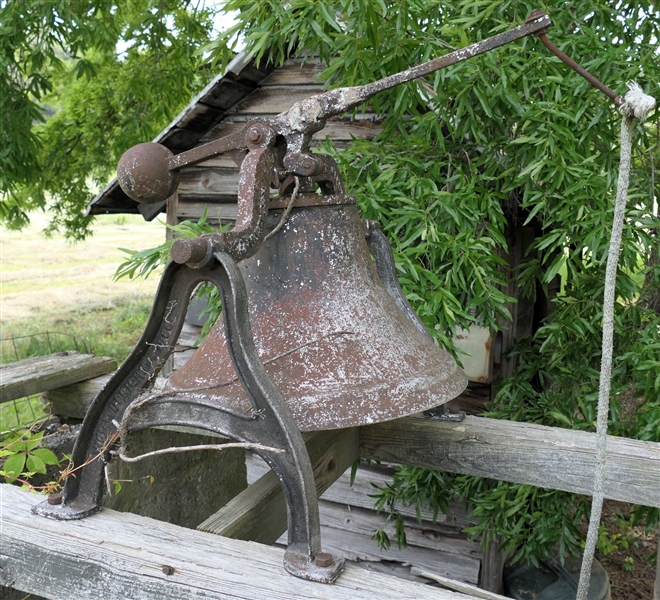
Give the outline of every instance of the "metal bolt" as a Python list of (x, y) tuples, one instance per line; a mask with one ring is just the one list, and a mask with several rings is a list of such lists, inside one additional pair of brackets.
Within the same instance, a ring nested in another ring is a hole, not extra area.
[(257, 144), (261, 142), (263, 138), (262, 132), (255, 128), (252, 128), (248, 133), (248, 138), (250, 142)]
[(172, 260), (179, 264), (194, 263), (199, 262), (205, 258), (207, 253), (207, 242), (199, 238), (181, 238), (174, 241), (171, 248), (170, 253)]
[(315, 556), (314, 562), (316, 566), (324, 568), (332, 566), (334, 562), (333, 556), (330, 553), (322, 552)]
[(63, 493), (61, 492), (55, 492), (57, 493), (53, 493), (48, 496), (47, 501), (49, 505), (58, 505), (62, 503), (63, 497)]
[(175, 573), (175, 569), (171, 566), (165, 565), (162, 568), (162, 572), (166, 575), (172, 575)]

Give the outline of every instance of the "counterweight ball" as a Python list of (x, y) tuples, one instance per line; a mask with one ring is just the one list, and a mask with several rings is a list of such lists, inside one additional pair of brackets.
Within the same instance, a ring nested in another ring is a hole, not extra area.
[(133, 200), (144, 203), (155, 203), (163, 201), (173, 194), (178, 186), (180, 176), (178, 171), (169, 171), (169, 160), (174, 154), (167, 148), (160, 144), (149, 142), (136, 145), (125, 152), (119, 162), (117, 172), (118, 181), (123, 191)]

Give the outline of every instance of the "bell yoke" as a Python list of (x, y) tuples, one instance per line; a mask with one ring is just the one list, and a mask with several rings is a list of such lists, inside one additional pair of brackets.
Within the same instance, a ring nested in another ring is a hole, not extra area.
[[(118, 179), (125, 193), (137, 202), (160, 202), (176, 191), (181, 170), (231, 150), (240, 163), (237, 220), (230, 231), (174, 241), (146, 328), (137, 346), (93, 402), (84, 421), (72, 457), (78, 476), (67, 478), (60, 504), (45, 502), (34, 507), (36, 514), (59, 519), (78, 519), (102, 509), (104, 465), (116, 454), (125, 455), (128, 436), (133, 432), (154, 426), (183, 425), (211, 431), (235, 440), (258, 453), (280, 477), (289, 510), (288, 544), (283, 566), (293, 575), (321, 582), (332, 582), (342, 570), (344, 560), (322, 553), (317, 498), (311, 464), (300, 432), (351, 427), (389, 420), (442, 405), (462, 392), (468, 381), (449, 354), (436, 345), (406, 300), (397, 281), (392, 252), (377, 222), (361, 220), (353, 197), (347, 194), (333, 158), (310, 152), (311, 136), (324, 128), (326, 119), (356, 108), (375, 94), (531, 34), (544, 33), (551, 24), (549, 16), (536, 12), (522, 25), (478, 43), (368, 85), (333, 90), (305, 99), (273, 119), (255, 119), (238, 133), (175, 155), (157, 143), (139, 144), (126, 152), (118, 165)], [(222, 298), (222, 317), (190, 360), (155, 393), (152, 383), (176, 344), (192, 292), (203, 281), (216, 285)]]

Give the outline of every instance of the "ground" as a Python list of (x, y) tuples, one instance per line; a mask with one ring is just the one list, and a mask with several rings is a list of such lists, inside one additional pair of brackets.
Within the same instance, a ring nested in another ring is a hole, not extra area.
[(601, 544), (610, 551), (605, 556), (603, 551), (597, 552), (596, 557), (607, 571), (610, 578), (612, 593), (611, 600), (653, 600), (653, 588), (656, 572), (653, 557), (657, 547), (657, 531), (645, 532), (643, 526), (629, 527), (627, 523), (630, 513), (630, 505), (607, 500), (604, 505), (602, 522), (608, 525), (607, 537), (610, 543)]

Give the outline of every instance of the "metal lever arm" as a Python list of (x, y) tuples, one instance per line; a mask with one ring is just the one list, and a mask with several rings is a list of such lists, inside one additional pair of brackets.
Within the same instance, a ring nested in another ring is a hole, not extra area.
[(204, 235), (197, 238), (176, 240), (172, 245), (171, 256), (174, 262), (197, 268), (208, 266), (213, 260), (214, 252), (224, 252), (232, 256), (234, 260), (239, 261), (253, 255), (259, 250), (265, 239), (270, 183), (273, 177), (274, 161), (272, 147), (275, 141), (275, 132), (266, 124), (257, 122), (250, 125), (243, 131), (249, 151), (241, 164), (238, 191), (238, 210), (236, 222), (231, 231)]
[[(394, 74), (372, 83), (356, 87), (335, 89), (309, 98), (295, 104), (292, 108), (276, 117), (273, 122), (276, 129), (289, 140), (289, 136), (296, 134), (310, 135), (322, 129), (327, 118), (350, 111), (382, 91), (389, 89), (484, 53), (496, 48), (540, 31), (547, 30), (552, 24), (550, 17), (544, 13), (536, 13), (523, 24), (507, 31), (399, 73)], [(303, 148), (292, 148), (290, 143), (288, 151), (300, 152)]]

